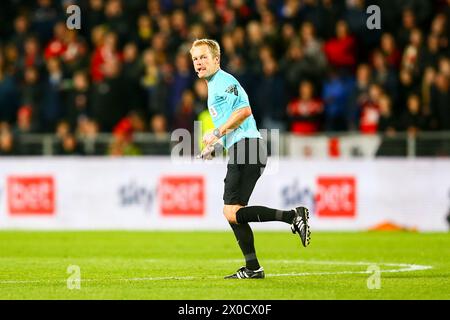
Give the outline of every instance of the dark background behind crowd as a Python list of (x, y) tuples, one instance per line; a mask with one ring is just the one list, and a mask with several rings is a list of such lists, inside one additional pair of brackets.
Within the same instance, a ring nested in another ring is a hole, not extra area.
[[(56, 133), (60, 139), (59, 154), (87, 153), (77, 146), (77, 139), (92, 139), (100, 132), (114, 133), (116, 140), (106, 151), (110, 154), (140, 154), (129, 142), (133, 133), (152, 132), (157, 136), (178, 128), (183, 128), (193, 131), (194, 121), (205, 117), (207, 92), (205, 82), (197, 79), (192, 67), (189, 51), (192, 42), (199, 38), (216, 38), (222, 47), (221, 67), (235, 76), (249, 94), (252, 110), (260, 128), (276, 128), (297, 134), (311, 134), (323, 132), (359, 132), (365, 134), (405, 132), (412, 134), (422, 131), (450, 131), (450, 109), (449, 92), (450, 68), (448, 36), (450, 27), (450, 1), (406, 0), (381, 0), (375, 1), (353, 0), (209, 0), (36, 0), (10, 0), (0, 2), (0, 154), (15, 154), (14, 142), (27, 133)], [(374, 3), (381, 8), (381, 30), (368, 30), (366, 8)], [(81, 30), (68, 30), (66, 8), (73, 4), (81, 7)]]

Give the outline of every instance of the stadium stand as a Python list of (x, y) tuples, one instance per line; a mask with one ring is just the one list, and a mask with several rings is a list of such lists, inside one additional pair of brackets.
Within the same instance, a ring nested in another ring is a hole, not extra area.
[[(32, 155), (47, 154), (70, 155), (129, 155), (170, 153), (169, 133), (178, 127), (193, 131), (193, 121), (203, 117), (206, 106), (205, 83), (196, 80), (188, 51), (193, 40), (206, 37), (218, 39), (222, 49), (221, 66), (236, 76), (248, 92), (254, 115), (260, 128), (276, 128), (294, 136), (342, 134), (382, 135), (384, 139), (376, 155), (407, 155), (407, 139), (401, 135), (416, 136), (415, 149), (418, 155), (450, 155), (449, 136), (444, 139), (431, 133), (450, 131), (450, 109), (449, 92), (450, 66), (448, 36), (450, 25), (450, 1), (390, 0), (367, 1), (295, 0), (230, 0), (161, 0), (78, 0), (16, 0), (0, 2), (0, 155)], [(382, 30), (368, 30), (366, 26), (366, 7), (372, 4), (379, 5), (382, 13)], [(81, 30), (69, 30), (66, 26), (66, 8), (73, 4), (81, 7)]]

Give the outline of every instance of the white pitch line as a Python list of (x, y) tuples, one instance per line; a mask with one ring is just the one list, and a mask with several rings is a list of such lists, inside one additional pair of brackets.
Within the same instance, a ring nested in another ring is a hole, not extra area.
[[(378, 271), (381, 273), (412, 272), (432, 269), (432, 266), (421, 265), (400, 263), (389, 263), (379, 262), (379, 263), (359, 261), (360, 262), (338, 261), (308, 260), (265, 260), (265, 262), (270, 263), (301, 264), (334, 265), (356, 265), (361, 266), (378, 265), (382, 265), (390, 267), (401, 267), (398, 269), (388, 269)], [(80, 279), (81, 282), (90, 282), (113, 281), (125, 282), (142, 281), (153, 281), (176, 280), (189, 280), (212, 279), (223, 279), (223, 276), (206, 276), (202, 277), (196, 276), (171, 276), (167, 277), (146, 277), (128, 278)], [(332, 275), (355, 274), (371, 274), (373, 271), (331, 271), (329, 272), (307, 272), (295, 273), (267, 274), (268, 277), (283, 277), (288, 276), (292, 277), (305, 276)], [(0, 280), (0, 284), (21, 284), (44, 283), (65, 283), (67, 280), (53, 279), (48, 279), (46, 280), (40, 279), (34, 280)], [(210, 260), (208, 261), (221, 262), (242, 262), (242, 260), (221, 260)], [(151, 259), (151, 262), (161, 262), (157, 259)]]

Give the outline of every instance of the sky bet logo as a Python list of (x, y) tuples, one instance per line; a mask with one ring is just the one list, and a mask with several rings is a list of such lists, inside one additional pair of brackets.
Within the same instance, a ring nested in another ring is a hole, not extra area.
[(314, 194), (310, 187), (302, 187), (296, 178), (290, 185), (287, 185), (282, 188), (282, 196), (283, 202), (282, 206), (288, 208), (297, 206), (301, 204), (309, 208), (310, 212), (315, 212), (315, 205)]
[(283, 207), (293, 207), (301, 205), (308, 207), (313, 214), (321, 218), (355, 218), (357, 211), (357, 189), (356, 179), (351, 176), (346, 177), (336, 176), (319, 176), (316, 181), (316, 188), (315, 194), (310, 187), (302, 187), (297, 179), (291, 184), (283, 187), (281, 191), (283, 202)]
[(144, 186), (140, 186), (135, 182), (133, 181), (119, 188), (119, 200), (120, 206), (124, 207), (139, 206), (143, 208), (146, 212), (150, 212), (155, 196), (155, 191)]

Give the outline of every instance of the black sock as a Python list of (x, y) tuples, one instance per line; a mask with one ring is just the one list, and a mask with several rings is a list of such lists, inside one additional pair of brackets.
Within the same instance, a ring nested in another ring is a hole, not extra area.
[(260, 266), (256, 256), (253, 233), (250, 227), (247, 223), (239, 224), (234, 224), (230, 223), (231, 228), (232, 228), (239, 245), (243, 254), (245, 258), (247, 268), (252, 270), (256, 270), (260, 268)]
[(254, 222), (280, 221), (287, 222), (285, 223), (291, 224), (293, 220), (295, 214), (295, 210), (285, 211), (279, 210), (266, 207), (262, 206), (249, 206), (240, 208), (236, 213), (236, 219), (239, 224), (243, 223)]

